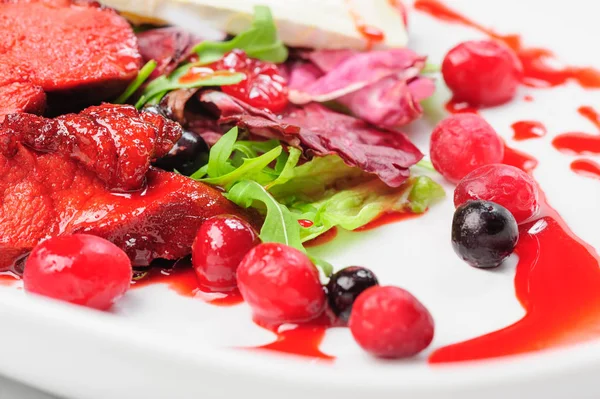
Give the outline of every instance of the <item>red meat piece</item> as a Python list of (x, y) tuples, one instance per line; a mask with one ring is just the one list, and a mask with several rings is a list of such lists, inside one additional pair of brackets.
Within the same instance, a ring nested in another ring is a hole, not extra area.
[(0, 153), (10, 157), (17, 151), (20, 142), (37, 151), (58, 153), (72, 158), (91, 171), (113, 191), (133, 191), (141, 188), (151, 161), (164, 155), (170, 150), (181, 135), (181, 128), (178, 124), (159, 115), (148, 112), (138, 112), (133, 106), (107, 104), (88, 108), (78, 114), (69, 114), (52, 119), (26, 114), (13, 114), (7, 116), (0, 129)]
[[(45, 137), (25, 143), (16, 141), (15, 115), (10, 115), (0, 126), (0, 270), (10, 267), (44, 238), (63, 234), (88, 233), (107, 238), (125, 250), (135, 265), (146, 265), (155, 258), (175, 259), (188, 255), (195, 235), (201, 223), (208, 217), (224, 213), (245, 216), (241, 210), (225, 199), (219, 191), (183, 176), (149, 168), (147, 156), (135, 156), (136, 173), (142, 170), (145, 182), (137, 192), (115, 192), (110, 190), (101, 175), (106, 171), (99, 160), (113, 159), (118, 164), (120, 152), (118, 139), (129, 134), (130, 124), (121, 124), (127, 117), (101, 120), (105, 127), (113, 134), (114, 143), (87, 147), (77, 147), (87, 139), (100, 137), (102, 133), (94, 134), (91, 128), (72, 132), (69, 140), (49, 140)], [(71, 120), (85, 117), (103, 110), (110, 115), (123, 108), (127, 111), (130, 107), (116, 106), (92, 107), (78, 115), (54, 119), (64, 126)], [(33, 124), (53, 121), (32, 115), (18, 115), (26, 130)], [(164, 153), (164, 147), (154, 146), (155, 154)], [(140, 119), (157, 116), (141, 114)], [(138, 134), (148, 132), (144, 127)], [(30, 144), (36, 146), (37, 151), (31, 148)], [(70, 147), (75, 153), (67, 153)], [(131, 120), (138, 121), (132, 115)]]
[[(0, 0), (0, 116), (16, 111), (42, 111), (41, 90), (49, 93), (49, 107), (62, 107), (65, 101), (88, 103), (104, 100), (119, 93), (136, 75), (142, 61), (138, 51), (136, 38), (129, 24), (113, 10), (101, 7), (98, 3), (66, 0)], [(18, 90), (2, 88), (15, 83), (25, 84), (29, 89)]]

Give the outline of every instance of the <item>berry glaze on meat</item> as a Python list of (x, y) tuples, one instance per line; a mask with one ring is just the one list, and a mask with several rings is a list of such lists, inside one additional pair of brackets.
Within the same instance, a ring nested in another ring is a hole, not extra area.
[(182, 176), (150, 167), (150, 161), (165, 154), (182, 133), (179, 125), (153, 113), (136, 111), (132, 106), (104, 105), (85, 109), (79, 114), (71, 114), (52, 119), (26, 114), (10, 114), (0, 126), (0, 190), (3, 194), (0, 210), (0, 268), (7, 268), (46, 237), (78, 233), (94, 234), (112, 241), (125, 251), (135, 265), (147, 265), (155, 258), (175, 259), (188, 255), (197, 231), (205, 218), (223, 213), (242, 214), (215, 189)]

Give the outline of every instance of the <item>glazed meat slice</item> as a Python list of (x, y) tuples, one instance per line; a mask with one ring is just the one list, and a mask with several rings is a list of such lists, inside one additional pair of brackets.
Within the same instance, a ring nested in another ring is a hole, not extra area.
[[(69, 121), (67, 117), (51, 120), (31, 115), (9, 115), (0, 126), (0, 270), (9, 267), (45, 238), (62, 234), (87, 233), (107, 238), (124, 249), (136, 265), (146, 265), (155, 258), (175, 259), (188, 255), (197, 230), (206, 217), (225, 213), (245, 216), (237, 207), (225, 199), (217, 190), (183, 176), (147, 167), (152, 150), (143, 149), (144, 157), (134, 157), (144, 178), (136, 192), (114, 192), (100, 175), (105, 169), (98, 160), (113, 159), (118, 166), (119, 152), (118, 145), (103, 145), (81, 150), (80, 143), (103, 134), (93, 135), (93, 127), (72, 132), (68, 140), (33, 137), (17, 133), (17, 119), (25, 129), (32, 124), (53, 126), (59, 121), (64, 127)], [(103, 111), (107, 114), (131, 111), (129, 107), (105, 105), (86, 110), (79, 115), (70, 115), (71, 120)], [(119, 124), (128, 118), (121, 115), (117, 120), (102, 119), (105, 126), (118, 140), (130, 126)], [(142, 114), (132, 120), (158, 117), (149, 125), (157, 127), (162, 122), (168, 127), (156, 128), (157, 136), (164, 137), (171, 123), (155, 115)], [(148, 129), (144, 128), (128, 138), (135, 141), (147, 133)], [(165, 153), (159, 138), (153, 148), (154, 154)]]
[(108, 188), (114, 191), (133, 191), (141, 188), (151, 161), (164, 155), (171, 149), (181, 135), (181, 128), (178, 124), (159, 115), (147, 112), (138, 112), (133, 106), (105, 104), (88, 108), (77, 114), (68, 114), (52, 119), (26, 114), (7, 115), (0, 131), (0, 152), (9, 157), (13, 155), (21, 143), (37, 151), (58, 153), (75, 160), (102, 180)]
[[(97, 2), (62, 0), (0, 0), (0, 115), (18, 111), (38, 112), (44, 108), (40, 103), (42, 91), (47, 93), (49, 107), (62, 108), (67, 103), (72, 102), (89, 104), (107, 99), (119, 93), (137, 75), (141, 62), (135, 36), (127, 21), (113, 10), (101, 7)], [(9, 90), (4, 86), (20, 85)]]

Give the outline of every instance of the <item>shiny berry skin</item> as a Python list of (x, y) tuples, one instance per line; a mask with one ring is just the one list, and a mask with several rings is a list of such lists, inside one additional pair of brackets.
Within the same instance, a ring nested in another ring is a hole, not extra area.
[(354, 303), (349, 322), (350, 331), (357, 343), (366, 351), (375, 356), (385, 358), (404, 358), (414, 356), (429, 346), (434, 336), (434, 322), (430, 313), (412, 294), (401, 288), (390, 286), (374, 286), (363, 292)]
[(488, 40), (481, 41), (470, 41), (464, 42), (451, 49), (446, 55), (442, 64), (442, 74), (447, 85), (453, 93), (455, 100), (464, 101), (476, 106), (494, 106), (508, 102), (515, 96), (517, 89), (523, 77), (523, 67), (520, 60), (512, 49), (499, 42)]
[(484, 200), (496, 203), (506, 208), (514, 217), (519, 224), (529, 219), (538, 213), (539, 205), (539, 192), (538, 187), (532, 177), (520, 169), (513, 166), (501, 164), (492, 164), (483, 166), (471, 172), (460, 181), (454, 192), (454, 203), (457, 208), (469, 200)]
[(456, 209), (453, 220), (452, 229), (452, 244), (455, 251), (461, 258), (473, 267), (482, 268), (492, 268), (500, 266), (504, 259), (508, 257), (515, 249), (519, 236), (519, 232), (516, 220), (507, 209), (495, 203), (481, 200), (467, 202)]
[(348, 322), (352, 307), (356, 299), (362, 292), (371, 287), (379, 284), (375, 274), (370, 270), (366, 268), (353, 266), (341, 270), (337, 272), (331, 277), (327, 286), (327, 292), (329, 305), (333, 312), (344, 322)]
[(171, 111), (167, 108), (160, 105), (150, 105), (143, 108), (142, 111), (148, 112), (159, 115), (163, 116), (165, 118), (169, 119), (173, 119)]
[(29, 256), (26, 263), (23, 277), (25, 292), (37, 294), (101, 310), (106, 310), (129, 289), (132, 276), (132, 266), (129, 258), (122, 250), (110, 242), (100, 237), (82, 234), (77, 235), (54, 237), (47, 240), (36, 246)]
[(317, 317), (322, 313), (326, 306), (326, 297), (320, 282), (318, 270), (305, 254), (294, 248), (278, 243), (263, 243), (252, 249), (242, 261), (237, 271), (238, 287), (244, 299), (251, 308), (255, 317), (262, 321), (274, 323), (299, 322), (308, 321)]
[(219, 215), (207, 219), (201, 226), (197, 234), (192, 247), (192, 263), (199, 281), (202, 285), (215, 290), (229, 290), (236, 287), (236, 271), (244, 256), (254, 247), (260, 243), (260, 239), (254, 229), (247, 222), (236, 216), (230, 215)]
[(467, 113), (453, 115), (441, 121), (432, 132), (430, 144), (430, 152), (431, 160), (436, 170), (448, 180), (455, 183), (459, 181), (470, 172), (484, 165), (502, 162), (504, 155), (504, 143), (492, 127), (482, 118), (476, 114)]
[(182, 136), (168, 154), (154, 162), (154, 166), (169, 171), (177, 171), (186, 176), (190, 176), (203, 166), (208, 163), (209, 152), (209, 148), (205, 141), (196, 133), (184, 130)]
[(254, 59), (248, 57), (244, 51), (236, 49), (228, 53), (220, 60), (213, 65), (215, 70), (228, 70), (234, 72), (242, 72), (246, 74), (246, 79), (239, 83), (234, 85), (226, 85), (221, 87), (222, 91), (247, 103), (250, 105), (258, 108), (267, 109), (275, 113), (283, 111), (288, 104), (288, 89), (286, 79), (281, 75), (278, 67), (276, 64)]

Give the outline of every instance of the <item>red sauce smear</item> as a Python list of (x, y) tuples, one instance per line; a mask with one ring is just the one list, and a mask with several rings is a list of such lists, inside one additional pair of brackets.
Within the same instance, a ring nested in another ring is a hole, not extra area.
[(306, 323), (298, 324), (274, 324), (255, 319), (256, 324), (276, 334), (277, 338), (274, 342), (258, 347), (250, 349), (265, 351), (271, 351), (296, 355), (326, 361), (333, 361), (335, 357), (323, 353), (319, 348), (323, 340), (327, 329), (333, 327), (336, 323), (334, 318), (327, 313), (325, 313), (315, 320)]
[(529, 173), (530, 173), (538, 166), (538, 160), (528, 154), (512, 148), (505, 145), (504, 158), (503, 163), (515, 166)]
[(353, 231), (360, 232), (365, 231), (372, 230), (381, 226), (406, 220), (416, 218), (423, 215), (423, 213), (418, 214), (410, 212), (386, 212), (379, 216), (375, 219), (367, 224)]
[(185, 267), (179, 264), (171, 269), (152, 268), (146, 277), (136, 281), (132, 284), (132, 288), (139, 288), (157, 284), (165, 284), (172, 290), (183, 296), (198, 298), (213, 305), (222, 306), (234, 306), (244, 301), (237, 289), (227, 292), (215, 292), (205, 287), (201, 287), (197, 280), (194, 269), (190, 267)]
[(564, 84), (568, 81), (573, 81), (585, 88), (600, 88), (600, 71), (591, 67), (565, 66), (561, 68), (554, 66), (557, 62), (553, 53), (549, 50), (541, 48), (531, 48), (523, 46), (520, 35), (502, 35), (460, 14), (437, 0), (415, 0), (414, 8), (444, 21), (461, 24), (475, 29), (494, 39), (504, 43), (516, 52), (524, 67), (524, 75), (523, 84), (534, 87), (552, 87)]
[(301, 219), (297, 221), (299, 223), (301, 227), (305, 228), (309, 228), (313, 226), (315, 224), (310, 220), (305, 219)]
[(10, 286), (17, 282), (21, 280), (21, 278), (16, 274), (10, 271), (6, 271), (4, 272), (0, 272), (0, 286)]
[(556, 136), (552, 142), (553, 146), (559, 150), (567, 153), (584, 154), (600, 154), (600, 116), (591, 106), (583, 106), (578, 108), (578, 112), (592, 123), (598, 130), (598, 134), (589, 134), (581, 132), (572, 132), (566, 133)]
[[(367, 41), (367, 47), (368, 49), (372, 48), (375, 44), (385, 41), (385, 33), (376, 27), (369, 25), (364, 21), (363, 17), (354, 10), (349, 7), (349, 12), (354, 22), (356, 29)], [(347, 1), (348, 6), (350, 7), (350, 3)]]
[(513, 130), (514, 134), (513, 138), (517, 141), (521, 141), (530, 139), (543, 137), (547, 132), (546, 127), (541, 123), (537, 121), (519, 121), (512, 124), (511, 126)]
[[(571, 231), (557, 212), (548, 203), (545, 196), (541, 191), (542, 218), (521, 226), (519, 241), (515, 252), (519, 257), (515, 280), (516, 294), (527, 314), (519, 321), (501, 330), (470, 340), (438, 349), (429, 358), (429, 363), (445, 363), (498, 357), (536, 351), (553, 347), (566, 345), (596, 338), (600, 335), (600, 258), (592, 247), (581, 240)], [(523, 167), (521, 160), (516, 163), (506, 162), (518, 167)]]
[(533, 102), (534, 100), (534, 98), (530, 95), (525, 95), (523, 98), (524, 101), (529, 102)]
[(447, 103), (446, 103), (445, 107), (448, 112), (452, 114), (465, 113), (473, 113), (478, 114), (478, 108), (469, 104), (466, 102), (462, 102), (452, 99)]
[(304, 246), (308, 248), (310, 247), (314, 247), (326, 244), (332, 241), (337, 237), (338, 231), (337, 227), (334, 227), (329, 230), (323, 234), (311, 240), (304, 243)]
[(591, 178), (600, 179), (600, 164), (594, 161), (586, 159), (580, 159), (572, 162), (570, 166), (571, 170), (580, 175)]

